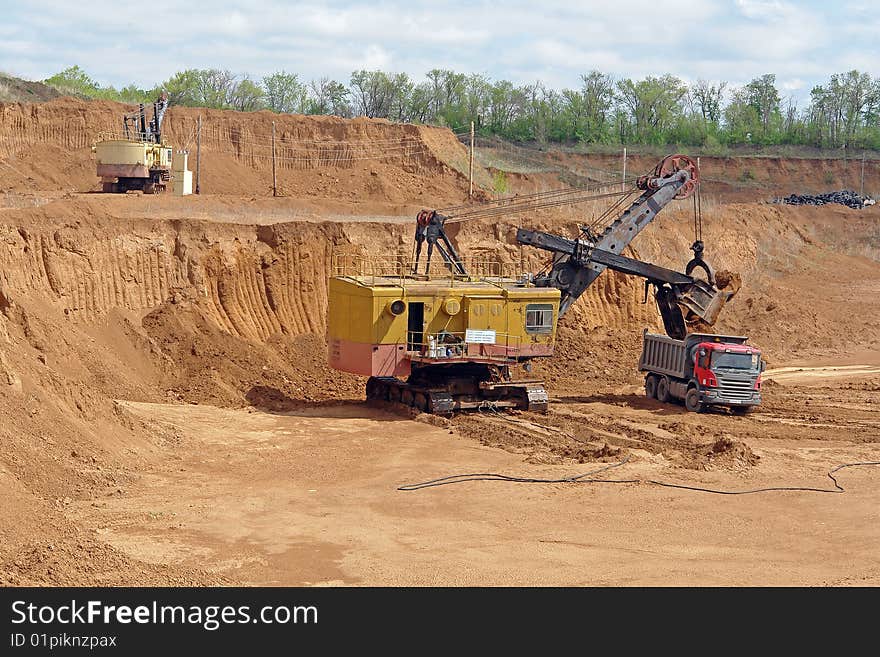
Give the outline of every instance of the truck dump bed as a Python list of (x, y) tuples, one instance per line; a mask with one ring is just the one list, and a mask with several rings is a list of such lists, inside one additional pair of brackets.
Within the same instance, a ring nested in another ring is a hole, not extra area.
[(743, 336), (735, 336), (700, 334), (696, 333), (687, 335), (684, 340), (677, 340), (664, 335), (648, 333), (645, 329), (643, 343), (643, 349), (639, 363), (639, 370), (652, 372), (680, 378), (687, 378), (693, 366), (691, 350), (694, 346), (702, 342), (722, 342), (732, 344), (744, 344), (748, 338)]

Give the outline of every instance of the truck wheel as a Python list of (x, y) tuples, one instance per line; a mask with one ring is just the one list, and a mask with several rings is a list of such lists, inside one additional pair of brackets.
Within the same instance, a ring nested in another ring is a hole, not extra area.
[(685, 406), (688, 411), (693, 412), (702, 412), (704, 409), (704, 404), (700, 401), (699, 392), (696, 388), (690, 388), (687, 392), (685, 399)]
[(742, 416), (747, 414), (750, 410), (750, 406), (736, 406), (730, 408), (731, 412), (735, 415)]
[(646, 377), (645, 384), (645, 392), (647, 397), (652, 399), (657, 397), (657, 377), (651, 374)]
[(665, 403), (670, 401), (669, 389), (669, 385), (668, 381), (665, 377), (661, 377), (657, 384), (657, 388), (656, 392), (658, 401)]

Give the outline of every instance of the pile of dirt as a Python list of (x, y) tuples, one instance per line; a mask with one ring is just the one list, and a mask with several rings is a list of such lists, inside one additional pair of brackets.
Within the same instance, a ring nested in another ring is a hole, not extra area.
[(707, 460), (706, 468), (740, 469), (747, 468), (757, 465), (760, 457), (754, 453), (748, 445), (728, 434), (724, 434), (710, 445), (702, 450)]
[[(496, 414), (463, 414), (452, 419), (451, 424), (459, 434), (486, 445), (522, 455), (527, 462), (549, 464), (605, 462), (637, 461), (651, 455), (679, 468), (703, 471), (715, 470), (744, 471), (758, 465), (759, 458), (745, 441), (734, 436), (711, 420), (698, 422), (665, 422), (653, 427), (628, 420), (627, 414), (641, 399), (637, 394), (614, 394), (605, 386), (594, 382), (581, 387), (579, 396), (568, 396), (555, 400), (549, 414), (517, 413), (500, 416)], [(741, 432), (742, 438), (750, 436), (750, 432)]]
[(277, 411), (290, 410), (321, 401), (362, 398), (366, 379), (332, 370), (328, 365), (326, 341), (323, 337), (312, 333), (293, 336), (280, 333), (270, 336), (264, 341), (250, 340), (227, 332), (213, 320), (209, 313), (191, 301), (175, 301), (164, 304), (143, 318), (144, 330), (161, 352), (164, 393), (169, 400), (230, 406), (252, 405)]
[(40, 82), (30, 81), (0, 73), (0, 103), (8, 103), (17, 102), (32, 103), (49, 101), (60, 97), (61, 95), (56, 89)]
[(0, 324), (0, 361), (4, 370), (0, 379), (0, 495), (5, 501), (0, 510), (0, 583), (7, 585), (57, 584), (70, 585), (120, 584), (135, 576), (144, 583), (176, 583), (184, 585), (217, 580), (194, 571), (134, 562), (74, 520), (76, 510), (97, 496), (120, 495), (143, 473), (150, 453), (164, 445), (169, 438), (130, 416), (115, 403), (114, 396), (153, 399), (153, 381), (142, 371), (151, 356), (145, 345), (127, 341), (123, 318), (110, 315), (90, 326), (72, 324), (54, 305), (5, 289)]

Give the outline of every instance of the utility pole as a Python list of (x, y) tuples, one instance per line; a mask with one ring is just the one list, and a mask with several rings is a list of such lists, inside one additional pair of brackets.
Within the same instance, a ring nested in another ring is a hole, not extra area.
[(468, 198), (472, 198), (473, 192), (473, 178), (474, 156), (474, 147), (475, 133), (474, 122), (471, 120), (470, 127), (470, 139), (469, 162), (469, 191)]
[(627, 151), (625, 145), (623, 148), (623, 156), (622, 177), (622, 181), (623, 189), (626, 190), (626, 180), (627, 158)]
[(865, 161), (865, 156), (866, 154), (864, 150), (863, 150), (861, 166), (860, 185), (860, 196), (864, 197), (864, 183)]
[(273, 186), (273, 197), (277, 197), (277, 186), (276, 163), (276, 124), (274, 120), (272, 123), (272, 164)]
[(196, 179), (195, 192), (198, 196), (200, 193), (200, 168), (201, 136), (202, 118), (200, 114), (198, 118), (197, 137), (197, 146), (196, 169)]

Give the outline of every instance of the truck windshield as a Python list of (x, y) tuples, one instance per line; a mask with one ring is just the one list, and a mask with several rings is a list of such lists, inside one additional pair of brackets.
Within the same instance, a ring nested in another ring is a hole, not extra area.
[(751, 354), (714, 351), (712, 356), (711, 363), (711, 368), (725, 368), (747, 370), (757, 370), (760, 359), (760, 355), (756, 353)]

